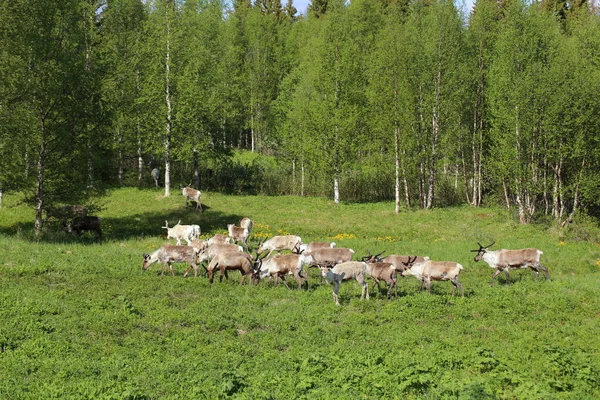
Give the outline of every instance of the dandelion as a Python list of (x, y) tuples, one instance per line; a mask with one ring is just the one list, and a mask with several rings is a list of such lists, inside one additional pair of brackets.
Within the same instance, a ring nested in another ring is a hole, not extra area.
[(600, 267), (600, 261), (599, 259), (596, 263), (596, 265)]
[(567, 244), (563, 241), (560, 242), (556, 245), (559, 246), (563, 246)]
[(356, 235), (355, 234), (351, 234), (343, 233), (342, 234), (338, 234), (335, 236), (331, 238), (335, 240), (352, 239), (356, 239)]

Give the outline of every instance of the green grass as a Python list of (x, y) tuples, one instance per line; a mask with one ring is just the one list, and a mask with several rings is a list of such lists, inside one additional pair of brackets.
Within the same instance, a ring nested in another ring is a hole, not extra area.
[[(15, 195), (6, 196), (0, 215), (0, 398), (243, 398), (247, 399), (318, 398), (346, 399), (419, 398), (505, 398), (600, 398), (600, 289), (600, 244), (570, 240), (585, 231), (596, 237), (598, 228), (589, 223), (567, 231), (543, 225), (520, 226), (502, 209), (455, 208), (394, 214), (392, 203), (335, 205), (323, 198), (228, 196), (212, 193), (203, 193), (204, 214), (186, 209), (179, 193), (165, 199), (157, 190), (118, 189), (101, 201), (105, 239), (97, 244), (92, 235), (77, 238), (61, 233), (52, 223), (39, 241), (32, 238), (33, 212)], [(238, 286), (239, 274), (230, 274), (231, 281), (210, 285), (205, 277), (183, 279), (184, 265), (176, 265), (176, 277), (159, 276), (160, 266), (141, 273), (142, 253), (157, 249), (164, 241), (164, 221), (200, 224), (204, 236), (225, 232), (227, 223), (238, 222), (245, 215), (256, 222), (251, 247), (255, 249), (258, 239), (281, 233), (296, 233), (305, 240), (334, 240), (340, 247), (351, 246), (359, 257), (369, 251), (429, 255), (432, 259), (459, 261), (465, 268), (460, 277), (466, 296), (453, 298), (450, 282), (433, 282), (431, 295), (417, 292), (418, 282), (411, 277), (399, 281), (400, 298), (389, 301), (372, 291), (370, 301), (359, 301), (360, 290), (356, 283), (342, 284), (339, 308), (333, 304), (330, 287), (320, 283), (317, 271), (312, 269), (309, 290), (277, 288), (263, 282), (258, 286)], [(544, 251), (543, 259), (554, 281), (533, 281), (529, 271), (513, 271), (511, 286), (500, 276), (494, 287), (488, 286), (492, 271), (486, 264), (473, 262), (471, 250), (495, 240), (497, 248), (537, 247)]]

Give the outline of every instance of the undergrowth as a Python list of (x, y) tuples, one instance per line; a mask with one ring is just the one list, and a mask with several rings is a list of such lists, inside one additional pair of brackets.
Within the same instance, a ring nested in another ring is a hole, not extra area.
[[(519, 226), (503, 209), (462, 207), (425, 211), (406, 211), (396, 216), (390, 203), (336, 205), (322, 198), (234, 196), (203, 193), (204, 214), (185, 208), (182, 196), (165, 197), (153, 190), (119, 189), (103, 199), (104, 240), (99, 243), (91, 236), (74, 237), (49, 224), (41, 238), (32, 236), (33, 213), (14, 195), (6, 196), (0, 218), (0, 398), (241, 398), (254, 399), (311, 398), (354, 399), (409, 398), (510, 399), (593, 398), (600, 397), (600, 343), (597, 339), (600, 317), (600, 248), (597, 229), (592, 220), (562, 228), (546, 224)], [(239, 274), (230, 274), (230, 280), (210, 285), (205, 277), (183, 278), (184, 265), (176, 265), (176, 277), (159, 276), (159, 267), (141, 272), (142, 255), (165, 243), (164, 221), (200, 224), (204, 237), (226, 232), (226, 223), (237, 223), (245, 215), (255, 222), (250, 245), (254, 250), (259, 240), (278, 234), (295, 233), (305, 240), (330, 240), (356, 251), (356, 259), (369, 252), (427, 255), (433, 259), (458, 261), (466, 267), (459, 277), (465, 288), (465, 297), (452, 297), (449, 282), (433, 282), (431, 294), (417, 292), (418, 281), (404, 277), (399, 283), (399, 298), (388, 301), (372, 289), (370, 301), (361, 301), (358, 284), (351, 282), (342, 284), (339, 308), (332, 301), (330, 287), (321, 283), (316, 270), (310, 270), (309, 290), (275, 288), (268, 281), (256, 286), (238, 286)], [(510, 285), (500, 276), (493, 287), (488, 286), (492, 271), (486, 264), (474, 263), (472, 249), (494, 242), (494, 248), (537, 247), (544, 251), (542, 262), (548, 267), (553, 281), (533, 280), (530, 271), (512, 271)]]

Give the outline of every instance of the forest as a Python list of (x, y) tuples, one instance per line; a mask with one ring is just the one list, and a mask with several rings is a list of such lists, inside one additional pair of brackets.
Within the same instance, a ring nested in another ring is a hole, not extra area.
[(477, 0), (471, 10), (460, 9), (454, 2), (439, 0), (313, 0), (306, 15), (299, 14), (290, 0), (284, 5), (278, 0), (160, 0), (2, 0), (0, 6), (0, 194), (21, 191), (35, 210), (35, 232), (42, 231), (44, 210), (55, 205), (89, 201), (111, 187), (152, 185), (150, 170), (160, 168), (165, 197), (183, 185), (230, 194), (286, 194), (328, 197), (337, 202), (395, 201), (395, 211), (466, 204), (474, 206), (502, 205), (522, 223), (545, 220), (565, 225), (577, 215), (600, 215), (600, 16), (595, 5), (584, 0), (568, 1)]

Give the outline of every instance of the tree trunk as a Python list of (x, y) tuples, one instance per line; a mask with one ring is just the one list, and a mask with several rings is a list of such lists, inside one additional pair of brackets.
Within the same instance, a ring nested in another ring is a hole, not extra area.
[(137, 148), (138, 162), (138, 185), (142, 186), (143, 178), (143, 172), (144, 162), (142, 154), (142, 146), (141, 137), (139, 133), (139, 125), (138, 127), (138, 144)]
[(305, 174), (304, 159), (302, 159), (301, 166), (301, 196), (303, 197), (305, 194)]
[(291, 189), (292, 194), (294, 194), (296, 189), (296, 158), (293, 158), (292, 161), (292, 191)]
[(510, 210), (510, 199), (509, 197), (507, 185), (505, 180), (503, 177), (502, 182), (504, 195), (505, 201), (506, 206), (507, 210)]
[(45, 120), (43, 116), (41, 118), (41, 143), (40, 145), (37, 163), (37, 183), (35, 199), (36, 200), (35, 207), (35, 215), (34, 232), (36, 237), (40, 236), (42, 229), (43, 221), (44, 199), (44, 186), (45, 170), (46, 146), (46, 137)]
[(123, 186), (124, 168), (124, 158), (122, 146), (123, 138), (119, 127), (117, 127), (117, 132), (118, 154), (118, 178), (119, 186)]
[(193, 170), (194, 168), (193, 179), (194, 187), (199, 190), (200, 186), (199, 165), (199, 157), (197, 149), (193, 149)]
[[(138, 184), (140, 187), (143, 183), (143, 171), (144, 165), (142, 145), (142, 138), (139, 117), (139, 112), (136, 116), (137, 145), (138, 167)], [(139, 95), (140, 90), (139, 83), (139, 68), (136, 72), (136, 91)]]
[(340, 200), (339, 191), (339, 177), (336, 172), (336, 174), (334, 176), (334, 202), (335, 204), (339, 204), (339, 198)]
[(170, 176), (171, 166), (170, 155), (171, 145), (172, 111), (171, 98), (170, 75), (170, 23), (168, 17), (168, 8), (167, 6), (166, 19), (167, 28), (165, 70), (166, 75), (165, 96), (167, 111), (165, 139), (165, 175), (164, 180), (165, 188), (165, 192), (164, 196), (166, 197), (170, 196), (170, 187), (171, 183)]
[(395, 140), (395, 212), (397, 215), (400, 211), (400, 172), (399, 137), (399, 129), (396, 125), (394, 134)]

